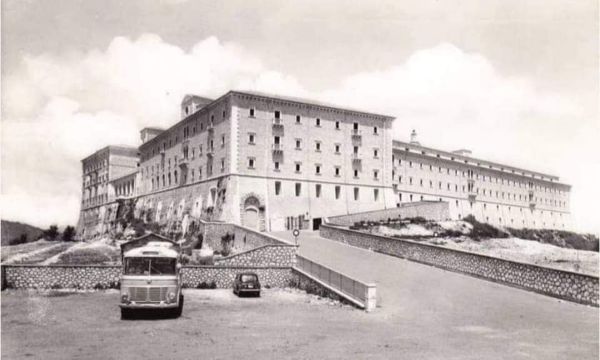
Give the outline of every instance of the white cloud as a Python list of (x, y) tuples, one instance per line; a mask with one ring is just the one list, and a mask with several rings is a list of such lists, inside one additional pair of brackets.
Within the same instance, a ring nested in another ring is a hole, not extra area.
[[(105, 50), (94, 50), (87, 53), (49, 54), (24, 57), (20, 71), (3, 78), (2, 172), (3, 216), (46, 225), (55, 221), (63, 224), (76, 222), (80, 192), (80, 159), (106, 144), (119, 143), (137, 145), (138, 129), (148, 125), (167, 127), (178, 119), (180, 99), (188, 92), (216, 98), (232, 88), (250, 89), (326, 100), (396, 116), (396, 137), (406, 139), (410, 130), (415, 127), (422, 135), (422, 143), (447, 148), (470, 147), (481, 155), (563, 175), (582, 173), (573, 170), (571, 159), (582, 149), (594, 153), (589, 130), (579, 134), (571, 122), (582, 115), (575, 102), (553, 94), (541, 94), (528, 79), (499, 75), (488, 60), (478, 54), (469, 54), (447, 43), (417, 52), (403, 62), (382, 71), (356, 74), (343, 79), (338, 87), (322, 92), (310, 92), (294, 77), (266, 68), (260, 58), (233, 43), (224, 43), (213, 37), (200, 41), (188, 51), (167, 43), (155, 35), (147, 34), (133, 41), (123, 37), (116, 37)], [(594, 203), (582, 196), (573, 200), (575, 212), (592, 208)], [(594, 184), (573, 178), (573, 184), (586, 194)], [(597, 124), (583, 118), (580, 127), (597, 131)]]

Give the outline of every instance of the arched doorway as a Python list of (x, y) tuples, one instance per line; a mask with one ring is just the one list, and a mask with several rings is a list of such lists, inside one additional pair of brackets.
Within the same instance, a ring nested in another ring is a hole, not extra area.
[(258, 199), (254, 196), (250, 196), (244, 201), (242, 224), (246, 227), (259, 230), (259, 211), (260, 203)]

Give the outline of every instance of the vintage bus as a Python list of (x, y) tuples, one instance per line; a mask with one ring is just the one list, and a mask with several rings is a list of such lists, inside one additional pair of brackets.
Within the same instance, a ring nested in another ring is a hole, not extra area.
[(123, 264), (120, 285), (120, 306), (122, 319), (130, 319), (137, 310), (143, 309), (167, 312), (176, 317), (180, 316), (183, 310), (184, 298), (181, 289), (181, 277), (180, 248), (178, 244), (156, 234), (150, 234), (143, 237), (121, 245)]

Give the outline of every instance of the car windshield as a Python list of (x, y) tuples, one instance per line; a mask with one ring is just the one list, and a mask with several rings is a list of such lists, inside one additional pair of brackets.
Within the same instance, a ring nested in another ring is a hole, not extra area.
[(243, 274), (245, 275), (241, 275), (241, 281), (244, 282), (253, 282), (257, 281), (257, 279), (256, 275), (250, 274)]
[(125, 258), (125, 270), (124, 274), (129, 275), (174, 275), (176, 272), (176, 259), (170, 258), (161, 258), (139, 257)]

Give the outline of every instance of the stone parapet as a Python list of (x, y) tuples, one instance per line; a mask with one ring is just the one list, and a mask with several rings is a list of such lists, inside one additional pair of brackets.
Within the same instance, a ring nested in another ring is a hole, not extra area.
[(424, 201), (426, 202), (402, 203), (399, 207), (387, 209), (371, 211), (339, 216), (327, 217), (327, 224), (348, 226), (352, 225), (356, 222), (365, 221), (385, 221), (389, 219), (406, 218), (422, 217), (428, 220), (439, 221), (443, 221), (449, 219), (449, 207), (447, 202), (434, 202)]
[(403, 239), (392, 238), (326, 225), (322, 225), (319, 232), (322, 237), (378, 252), (414, 261), (508, 285), (566, 300), (598, 307), (599, 297), (598, 277), (517, 262), (459, 250), (450, 249)]

